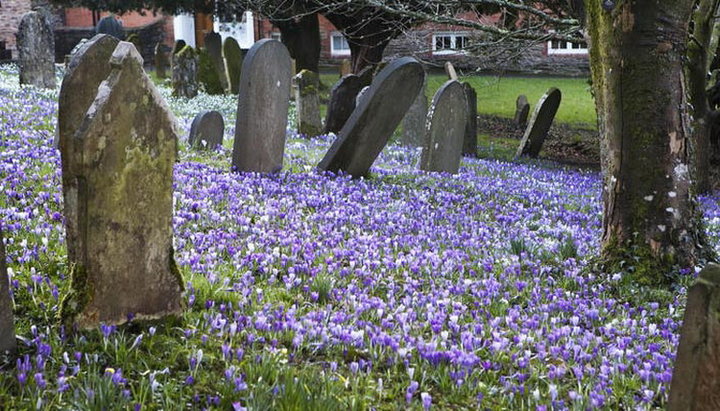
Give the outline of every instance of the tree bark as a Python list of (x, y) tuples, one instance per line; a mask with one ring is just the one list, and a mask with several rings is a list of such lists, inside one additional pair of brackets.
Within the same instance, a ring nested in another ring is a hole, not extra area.
[(316, 13), (305, 14), (298, 18), (291, 18), (273, 21), (273, 23), (281, 30), (281, 40), (288, 50), (291, 56), (296, 61), (296, 74), (305, 69), (318, 73), (319, 71), (319, 62), (321, 50), (320, 33), (318, 17)]
[(359, 44), (349, 40), (349, 44), (351, 51), (351, 65), (353, 73), (358, 74), (365, 68), (369, 66), (376, 66), (382, 61), (382, 57), (385, 49), (390, 40), (388, 40), (382, 43), (372, 45), (368, 44)]
[(687, 112), (683, 68), (689, 23), (694, 0), (679, 0), (659, 2), (652, 0), (618, 1), (616, 6), (603, 7), (611, 3), (592, 0), (585, 0), (591, 46), (590, 55), (593, 85), (601, 137), (601, 158), (604, 175), (603, 198), (604, 211), (602, 243), (604, 260), (610, 263), (624, 262), (634, 268), (635, 282), (655, 284), (665, 282), (665, 275), (673, 266), (690, 267), (697, 263), (704, 241), (693, 191), (691, 171), (690, 117)]

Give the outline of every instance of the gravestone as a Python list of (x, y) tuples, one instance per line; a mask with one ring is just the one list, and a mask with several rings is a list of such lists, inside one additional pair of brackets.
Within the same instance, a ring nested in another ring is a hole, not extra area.
[(720, 305), (720, 265), (709, 263), (700, 273), (696, 282), (688, 291), (684, 318), (680, 331), (680, 336), (670, 389), (667, 410), (672, 411), (699, 410), (717, 410), (720, 403), (720, 351), (720, 318), (718, 318), (718, 309)]
[(169, 50), (168, 46), (161, 43), (157, 43), (154, 51), (155, 67), (155, 71), (158, 78), (163, 79), (167, 78), (167, 70), (170, 66)]
[(219, 33), (212, 31), (205, 34), (204, 40), (205, 48), (212, 62), (223, 90), (228, 90), (229, 86), (222, 53), (222, 39)]
[(293, 78), (295, 89), (297, 128), (298, 133), (310, 137), (319, 135), (323, 132), (323, 127), (320, 113), (319, 90), (320, 83), (318, 74), (308, 70), (303, 70)]
[(412, 58), (405, 57), (393, 61), (379, 73), (364, 95), (360, 98), (360, 102), (340, 132), (337, 138), (318, 166), (320, 170), (335, 172), (343, 171), (354, 177), (366, 176), (371, 166), (386, 144), (420, 91), (424, 82), (425, 74), (422, 65)]
[(26, 84), (46, 88), (55, 88), (56, 84), (54, 59), (55, 57), (54, 34), (49, 22), (40, 12), (32, 11), (23, 15), (18, 28), (16, 45), (18, 52), (19, 78), (20, 84)]
[(198, 85), (197, 81), (198, 73), (198, 59), (197, 54), (191, 46), (187, 45), (173, 56), (173, 67), (172, 76), (173, 96), (179, 97), (192, 98), (198, 95)]
[(340, 64), (339, 69), (339, 73), (341, 78), (346, 76), (350, 74), (352, 74), (352, 66), (350, 60), (346, 59), (343, 59)]
[(420, 170), (427, 171), (445, 172), (453, 174), (458, 172), (461, 159), (468, 114), (466, 94), (462, 84), (454, 80), (448, 80), (436, 93), (429, 108), (426, 126), (425, 143), (423, 147), (420, 163)]
[(402, 140), (402, 144), (406, 146), (419, 147), (423, 145), (425, 134), (425, 129), (428, 107), (428, 100), (426, 94), (427, 79), (426, 80), (416, 98), (403, 119), (402, 125), (403, 127)]
[(555, 88), (550, 88), (539, 101), (529, 123), (526, 128), (524, 135), (518, 148), (516, 153), (516, 157), (524, 156), (533, 157), (537, 157), (546, 138), (561, 102), (561, 91)]
[(231, 37), (227, 37), (223, 43), (223, 52), (225, 68), (228, 76), (229, 92), (233, 94), (237, 95), (239, 91), (239, 84), (243, 59), (243, 53), (237, 41)]
[(255, 43), (245, 57), (241, 72), (232, 162), (233, 170), (241, 172), (279, 172), (282, 168), (288, 116), (292, 69), (292, 64), (289, 53), (283, 44), (276, 40), (264, 39)]
[(466, 99), (468, 113), (462, 153), (464, 155), (473, 157), (477, 156), (477, 94), (474, 88), (467, 82), (463, 82), (462, 84)]
[(222, 145), (224, 132), (224, 121), (222, 115), (217, 111), (203, 111), (196, 116), (192, 122), (188, 142), (190, 147), (198, 149), (208, 149), (213, 150)]
[(197, 49), (198, 63), (198, 72), (197, 76), (198, 82), (205, 93), (212, 95), (217, 95), (224, 94), (224, 89), (215, 64), (212, 58), (206, 49)]
[(516, 101), (516, 110), (514, 118), (514, 123), (520, 127), (524, 127), (526, 126), (529, 113), (530, 109), (530, 104), (529, 104), (526, 96), (521, 94), (518, 97)]
[(112, 36), (118, 40), (122, 40), (125, 39), (125, 32), (123, 28), (122, 23), (118, 20), (114, 14), (110, 14), (100, 19), (97, 25), (95, 30), (97, 34), (106, 34)]
[(445, 71), (447, 75), (450, 80), (458, 80), (458, 76), (453, 64), (449, 61), (447, 61), (444, 66)]
[(367, 67), (366, 67), (357, 74), (363, 87), (369, 86), (372, 82), (375, 74), (375, 69), (373, 66), (369, 66)]
[(370, 86), (366, 86), (362, 88), (358, 93), (355, 100), (356, 107), (360, 105), (367, 91), (369, 90)]
[(0, 354), (8, 352), (13, 353), (16, 348), (16, 339), (14, 326), (13, 307), (10, 292), (10, 285), (6, 264), (6, 255), (3, 237), (2, 227), (0, 225)]
[(173, 192), (172, 184), (177, 142), (173, 116), (143, 69), (142, 58), (130, 42), (120, 42), (110, 60), (111, 72), (99, 88), (97, 95), (82, 121), (74, 138), (64, 142), (61, 158), (63, 165), (63, 182), (75, 180), (72, 184), (63, 186), (66, 215), (77, 215), (77, 226), (66, 225), (68, 247), (76, 252), (69, 265), (73, 268), (70, 293), (64, 297), (61, 306), (61, 317), (67, 326), (74, 324), (83, 329), (96, 328), (100, 323), (119, 324), (131, 319), (152, 319), (181, 312), (182, 279), (174, 260), (172, 240)]
[(350, 74), (342, 78), (333, 86), (327, 108), (327, 112), (325, 124), (325, 134), (334, 133), (338, 133), (352, 113), (356, 106), (356, 97), (363, 87), (360, 77), (354, 74)]
[(174, 67), (174, 56), (182, 50), (187, 45), (185, 41), (181, 39), (179, 39), (175, 41), (170, 57), (170, 67), (172, 71)]

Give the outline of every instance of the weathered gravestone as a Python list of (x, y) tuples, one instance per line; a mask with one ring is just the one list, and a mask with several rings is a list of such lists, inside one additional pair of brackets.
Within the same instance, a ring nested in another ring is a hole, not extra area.
[(293, 78), (295, 93), (297, 128), (298, 133), (310, 137), (320, 135), (323, 130), (322, 122), (320, 113), (319, 90), (320, 83), (318, 74), (308, 70), (303, 70)]
[(478, 154), (477, 153), (477, 94), (474, 88), (467, 82), (463, 82), (462, 84), (465, 95), (467, 107), (467, 121), (465, 131), (462, 155), (474, 157)]
[(444, 68), (449, 80), (458, 80), (458, 76), (453, 64), (449, 61), (448, 61), (444, 64)]
[(402, 122), (403, 131), (402, 136), (402, 145), (418, 147), (423, 145), (425, 134), (425, 125), (427, 117), (428, 105), (428, 100), (426, 94), (427, 79), (423, 84), (421, 89), (417, 96), (408, 110)]
[(68, 248), (75, 251), (69, 265), (74, 268), (71, 277), (72, 290), (62, 301), (61, 316), (66, 325), (74, 324), (84, 329), (97, 327), (100, 323), (119, 324), (132, 319), (151, 319), (181, 312), (182, 280), (173, 257), (172, 234), (173, 196), (172, 182), (177, 145), (173, 116), (143, 69), (141, 56), (130, 42), (120, 42), (110, 59), (111, 73), (100, 86), (96, 97), (73, 138), (63, 141), (61, 156), (63, 171), (64, 192), (66, 215), (76, 216), (76, 225), (66, 225)]
[(356, 107), (360, 105), (364, 98), (366, 94), (366, 93), (370, 88), (370, 86), (365, 86), (359, 91), (355, 99), (355, 103)]
[(0, 225), (0, 354), (8, 352), (14, 352), (16, 348), (16, 340), (13, 315), (13, 308), (10, 293), (10, 286), (6, 263), (6, 254), (3, 239), (2, 227)]
[(219, 33), (212, 31), (205, 34), (204, 40), (205, 48), (209, 56), (221, 85), (223, 91), (228, 90), (229, 86), (222, 53), (222, 39)]
[(529, 113), (530, 109), (530, 105), (528, 101), (526, 96), (521, 94), (518, 97), (516, 101), (516, 110), (514, 118), (514, 123), (520, 127), (524, 127), (526, 126)]
[(58, 120), (57, 133), (55, 141), (55, 147), (61, 147), (63, 140), (72, 139), (79, 125), (97, 94), (99, 85), (107, 78), (111, 70), (109, 60), (119, 41), (115, 37), (105, 34), (99, 34), (84, 43), (72, 54), (62, 82), (58, 99)]
[(331, 89), (330, 98), (328, 104), (325, 125), (325, 134), (338, 133), (352, 113), (356, 106), (356, 97), (360, 91), (364, 86), (360, 77), (353, 74), (342, 77)]
[(197, 49), (198, 63), (197, 79), (203, 91), (208, 94), (213, 95), (219, 95), (224, 93), (224, 90), (214, 62), (206, 49)]
[(375, 160), (387, 143), (393, 132), (399, 124), (422, 88), (425, 76), (423, 67), (414, 58), (407, 57), (396, 60), (387, 65), (377, 76), (365, 94), (359, 98), (360, 102), (340, 132), (337, 138), (318, 166), (319, 169), (334, 172), (343, 171), (355, 177), (366, 176)]
[(462, 84), (457, 81), (449, 80), (437, 91), (431, 103), (427, 118), (425, 139), (420, 162), (420, 169), (424, 171), (430, 171), (445, 172), (454, 174), (458, 172), (462, 154), (463, 143), (466, 129), (468, 112), (465, 92)]
[(225, 68), (228, 76), (229, 92), (233, 94), (238, 94), (239, 90), (239, 84), (243, 60), (243, 53), (237, 41), (231, 37), (227, 37), (223, 43), (223, 53)]
[(17, 40), (19, 75), (19, 84), (27, 84), (45, 88), (54, 88), (56, 85), (54, 60), (55, 56), (54, 34), (49, 22), (40, 12), (32, 11), (23, 15), (16, 34)]
[(339, 73), (341, 78), (350, 74), (352, 74), (352, 66), (350, 60), (346, 59), (343, 59), (340, 64), (339, 69)]
[(710, 263), (700, 273), (696, 283), (689, 289), (683, 323), (680, 332), (680, 337), (670, 389), (667, 410), (672, 411), (699, 410), (720, 410), (720, 318), (717, 314), (720, 310), (720, 265)]
[(197, 54), (191, 46), (187, 45), (173, 56), (173, 65), (172, 76), (173, 96), (179, 97), (192, 98), (198, 95), (198, 59)]
[(163, 79), (167, 77), (167, 70), (170, 66), (170, 61), (169, 54), (170, 52), (169, 47), (161, 43), (157, 43), (154, 51), (155, 67), (155, 71), (158, 78)]
[(193, 148), (206, 149), (215, 149), (217, 146), (222, 145), (224, 132), (224, 121), (221, 113), (214, 111), (203, 111), (196, 116), (192, 122), (188, 142), (189, 146)]
[(277, 172), (282, 169), (289, 105), (292, 70), (292, 65), (289, 53), (283, 44), (276, 40), (264, 39), (255, 43), (245, 57), (241, 73), (232, 161), (233, 170), (241, 172)]
[(555, 88), (551, 88), (546, 93), (539, 101), (531, 119), (527, 126), (523, 137), (516, 153), (516, 157), (524, 156), (533, 157), (537, 157), (547, 136), (561, 101), (561, 91)]

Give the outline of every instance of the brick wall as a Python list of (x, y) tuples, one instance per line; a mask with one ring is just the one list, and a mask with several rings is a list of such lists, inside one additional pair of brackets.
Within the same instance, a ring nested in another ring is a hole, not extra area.
[[(123, 14), (118, 16), (126, 29), (139, 28), (153, 24), (160, 20), (163, 20), (165, 38), (163, 42), (167, 45), (172, 47), (174, 43), (174, 38), (173, 17), (160, 13), (155, 13), (147, 11), (143, 13), (133, 12)], [(93, 12), (85, 8), (66, 8), (64, 12), (64, 24), (65, 28), (90, 28), (96, 26), (93, 22)], [(100, 18), (107, 16), (109, 13), (101, 12)]]
[(31, 10), (31, 0), (2, 0), (0, 8), (0, 41), (5, 41), (7, 49), (16, 50), (16, 40), (15, 35), (17, 31), (20, 20), (25, 13)]

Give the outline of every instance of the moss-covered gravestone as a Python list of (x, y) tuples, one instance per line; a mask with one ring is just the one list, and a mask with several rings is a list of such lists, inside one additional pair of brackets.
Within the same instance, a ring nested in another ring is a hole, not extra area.
[(216, 70), (217, 76), (221, 86), (222, 92), (216, 94), (221, 94), (229, 88), (222, 52), (222, 39), (219, 33), (212, 31), (205, 34), (204, 39), (205, 50), (206, 50), (215, 70)]
[(223, 43), (223, 55), (226, 73), (228, 78), (229, 92), (235, 95), (239, 93), (239, 85), (241, 72), (243, 61), (243, 53), (237, 41), (231, 37), (227, 37)]
[(720, 311), (720, 265), (710, 263), (700, 273), (696, 283), (688, 290), (684, 319), (682, 324), (668, 400), (667, 409), (671, 411), (700, 410), (717, 410), (720, 405), (720, 319), (717, 315)]
[(2, 228), (0, 225), (0, 354), (8, 352), (14, 352), (16, 348), (16, 340), (13, 315), (13, 306), (11, 300), (9, 278), (7, 273), (5, 248), (3, 238)]
[(198, 61), (198, 65), (197, 78), (200, 85), (207, 94), (214, 95), (224, 94), (224, 89), (214, 62), (207, 50), (201, 49), (197, 49)]
[(473, 157), (477, 156), (477, 135), (478, 131), (477, 126), (477, 94), (474, 88), (467, 82), (462, 82), (463, 89), (465, 93), (467, 108), (467, 118), (462, 153), (463, 155)]
[(427, 81), (425, 81), (419, 93), (403, 119), (402, 124), (403, 129), (402, 136), (402, 144), (406, 146), (420, 147), (423, 143), (425, 134), (425, 128), (428, 106), (428, 100), (426, 94)]
[(77, 191), (77, 202), (64, 205), (67, 213), (77, 215), (77, 227), (66, 225), (68, 246), (76, 252), (70, 262), (72, 291), (62, 299), (61, 314), (66, 325), (75, 324), (81, 328), (95, 328), (101, 323), (118, 324), (133, 319), (152, 319), (181, 312), (182, 280), (173, 257), (172, 232), (173, 197), (172, 183), (177, 147), (177, 137), (174, 127), (174, 118), (142, 67), (142, 58), (131, 43), (121, 41), (110, 58), (111, 73), (100, 86), (96, 97), (67, 149), (62, 151), (64, 182), (73, 180)]
[(198, 59), (197, 54), (191, 46), (187, 45), (173, 56), (173, 65), (172, 76), (173, 96), (179, 97), (192, 98), (198, 95)]
[(20, 21), (16, 35), (18, 55), (19, 79), (20, 84), (26, 84), (46, 88), (52, 88), (56, 87), (55, 70), (55, 57), (54, 34), (50, 23), (42, 13), (36, 11), (32, 11), (23, 15)]
[(211, 150), (215, 149), (222, 144), (224, 132), (224, 120), (221, 114), (217, 111), (203, 111), (196, 116), (191, 124), (191, 128), (188, 139), (188, 145), (192, 148), (196, 149)]
[(457, 81), (449, 80), (437, 91), (433, 99), (428, 112), (425, 141), (422, 152), (420, 163), (420, 169), (424, 171), (430, 171), (445, 172), (454, 174), (458, 172), (459, 167), (462, 156), (462, 150), (468, 115), (466, 96), (462, 84)]
[(277, 172), (282, 169), (287, 127), (292, 70), (289, 52), (281, 42), (275, 40), (265, 39), (256, 42), (245, 57), (241, 74), (232, 161), (232, 170), (240, 172)]
[(561, 91), (555, 88), (550, 88), (540, 99), (532, 116), (516, 153), (516, 157), (526, 156), (534, 158), (538, 156), (542, 148), (542, 146), (549, 132), (555, 116), (561, 102)]
[(357, 106), (337, 137), (335, 141), (319, 164), (317, 169), (334, 172), (343, 171), (354, 177), (367, 176), (372, 165), (403, 118), (420, 91), (425, 79), (425, 73), (422, 65), (412, 58), (405, 57), (393, 61), (379, 73), (364, 95), (359, 95)]
[(297, 130), (299, 134), (309, 137), (320, 135), (323, 130), (322, 122), (320, 113), (319, 90), (320, 83), (318, 74), (308, 70), (303, 70), (293, 78), (295, 93), (295, 97), (297, 117)]

